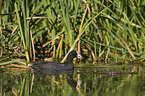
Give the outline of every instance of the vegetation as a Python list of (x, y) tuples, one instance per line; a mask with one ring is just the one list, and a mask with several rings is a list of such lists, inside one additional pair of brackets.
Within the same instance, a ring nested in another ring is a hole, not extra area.
[(11, 63), (11, 62), (2, 63), (9, 60), (16, 60), (14, 62), (22, 62), (26, 61), (28, 62), (38, 60), (42, 60), (46, 58), (60, 59), (62, 63), (66, 58), (65, 54), (72, 50), (76, 50), (83, 55), (84, 59), (89, 58), (86, 60), (95, 61), (102, 61), (119, 60), (123, 61), (128, 60), (138, 60), (143, 61), (145, 56), (145, 41), (145, 12), (144, 14), (145, 6), (145, 0), (83, 0), (0, 0), (0, 17), (0, 53), (0, 65)]
[[(0, 94), (6, 96), (13, 95), (17, 96), (30, 95), (61, 95), (66, 96), (75, 95), (84, 96), (89, 95), (93, 96), (108, 95), (116, 95), (120, 96), (125, 95), (133, 95), (135, 94), (140, 96), (144, 94), (144, 72), (144, 67), (140, 64), (132, 66), (125, 65), (111, 66), (115, 64), (107, 64), (103, 66), (97, 63), (97, 67), (95, 66), (88, 66), (82, 67), (77, 66), (73, 71), (73, 73), (62, 75), (48, 75), (44, 72), (46, 76), (43, 77), (44, 74), (38, 73), (34, 75), (35, 71), (33, 73), (27, 64), (28, 63), (38, 61), (42, 61), (46, 58), (49, 60), (53, 59), (54, 60), (58, 59), (58, 62), (64, 62), (66, 58), (68, 53), (72, 50), (77, 50), (83, 57), (82, 63), (83, 61), (85, 66), (86, 62), (101, 61), (114, 61), (118, 62), (133, 61), (144, 61), (145, 55), (145, 18), (144, 20), (145, 14), (145, 0), (0, 0), (0, 70), (0, 81), (1, 79), (0, 88)], [(80, 83), (80, 85), (76, 86), (77, 83)], [(15, 68), (17, 67), (23, 67), (21, 68)]]

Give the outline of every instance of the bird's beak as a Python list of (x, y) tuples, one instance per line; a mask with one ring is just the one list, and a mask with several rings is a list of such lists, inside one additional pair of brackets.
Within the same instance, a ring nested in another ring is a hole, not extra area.
[(82, 59), (82, 57), (76, 50), (77, 54), (77, 58)]

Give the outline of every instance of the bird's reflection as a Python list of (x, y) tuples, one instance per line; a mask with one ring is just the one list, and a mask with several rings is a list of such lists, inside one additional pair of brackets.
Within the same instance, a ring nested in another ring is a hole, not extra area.
[[(51, 77), (52, 76), (58, 77), (59, 75), (66, 75), (67, 78), (67, 81), (68, 83), (71, 87), (77, 87), (78, 85), (77, 83), (78, 81), (73, 80), (73, 73), (74, 73), (74, 70), (45, 70), (44, 68), (43, 70), (33, 70), (33, 72), (35, 74), (35, 76), (37, 76), (39, 78), (39, 77), (45, 78), (47, 76)], [(79, 84), (79, 85), (81, 85)]]

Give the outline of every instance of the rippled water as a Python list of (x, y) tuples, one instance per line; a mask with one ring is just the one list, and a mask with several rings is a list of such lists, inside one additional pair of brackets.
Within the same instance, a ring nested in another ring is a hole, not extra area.
[(31, 70), (31, 68), (25, 68), (27, 69), (21, 68), (16, 68), (2, 69), (1, 73), (0, 74), (0, 92), (1, 96), (5, 95), (6, 96), (16, 96), (20, 95), (25, 96), (55, 96), (145, 96), (145, 70), (144, 72), (145, 67), (144, 67), (139, 64), (138, 65), (116, 66), (117, 65), (112, 66), (108, 65), (100, 66), (81, 66), (81, 65), (74, 68), (74, 70), (70, 70), (52, 71), (45, 70), (39, 71)]

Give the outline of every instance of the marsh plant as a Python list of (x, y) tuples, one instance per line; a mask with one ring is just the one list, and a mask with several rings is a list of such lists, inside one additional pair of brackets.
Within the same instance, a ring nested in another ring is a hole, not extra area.
[[(4, 62), (8, 60), (16, 60), (12, 62), (20, 61), (24, 62), (27, 61), (28, 62), (33, 61), (42, 60), (46, 58), (59, 59), (62, 63), (66, 58), (65, 54), (74, 49), (84, 56), (84, 59), (87, 59), (89, 61), (99, 61), (122, 60), (120, 61), (138, 60), (143, 61), (145, 56), (144, 53), (145, 29), (145, 15), (144, 11), (145, 7), (145, 0), (0, 0), (0, 18), (0, 61)], [(1, 63), (1, 65), (9, 63), (13, 61), (10, 61), (6, 63)]]

